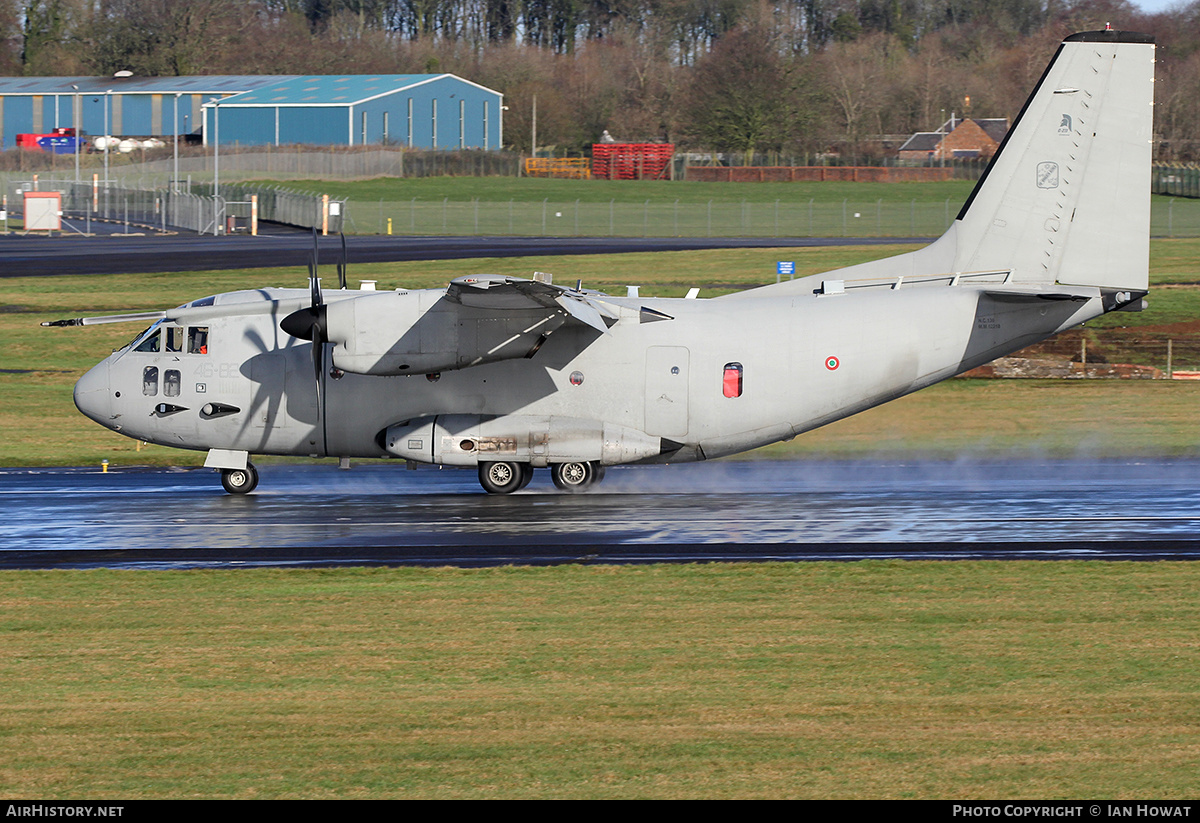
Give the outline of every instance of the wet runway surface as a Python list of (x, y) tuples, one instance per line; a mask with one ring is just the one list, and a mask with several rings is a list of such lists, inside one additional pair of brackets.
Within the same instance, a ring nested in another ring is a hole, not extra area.
[[(120, 226), (106, 224), (109, 236), (95, 238), (20, 236), (0, 237), (0, 257), (4, 262), (0, 277), (181, 271), (307, 265), (314, 244), (310, 232), (277, 226), (259, 236), (216, 237), (187, 234), (168, 236), (112, 236)], [(351, 263), (549, 255), (594, 254), (712, 249), (869, 245), (930, 242), (932, 238), (699, 238), (554, 237), (461, 237), (356, 236), (347, 238), (347, 261)], [(341, 259), (341, 242), (337, 236), (319, 238), (320, 264), (333, 265)]]
[(1076, 460), (1004, 462), (870, 462), (756, 461), (613, 468), (596, 492), (578, 496), (559, 494), (540, 470), (528, 490), (506, 498), (484, 495), (473, 471), (425, 467), (411, 472), (398, 463), (361, 465), (344, 472), (328, 464), (262, 468), (259, 489), (245, 498), (226, 495), (210, 470), (0, 469), (0, 567), (222, 567), (276, 565), (463, 565), (894, 558), (925, 559), (1200, 559), (1200, 461), (1141, 462)]

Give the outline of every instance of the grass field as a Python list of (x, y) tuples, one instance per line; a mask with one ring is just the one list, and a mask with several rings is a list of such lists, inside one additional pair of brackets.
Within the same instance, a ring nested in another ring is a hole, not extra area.
[[(687, 181), (624, 181), (489, 177), (432, 177), (359, 180), (261, 180), (254, 183), (322, 193), (349, 200), (347, 230), (359, 234), (387, 233), (389, 217), (393, 234), (428, 234), (676, 236), (937, 236), (947, 228), (974, 186), (974, 181), (956, 180), (932, 183), (706, 183)], [(1156, 237), (1200, 237), (1200, 200), (1153, 196), (1151, 234)]]
[(540, 178), (470, 177), (427, 177), (423, 178), (379, 178), (359, 181), (329, 180), (255, 181), (262, 185), (281, 185), (287, 188), (316, 191), (356, 201), (440, 200), (506, 202), (511, 199), (527, 202), (571, 202), (640, 204), (648, 200), (654, 203), (704, 204), (708, 202), (739, 203), (745, 200), (760, 203), (806, 203), (810, 200), (872, 202), (882, 199), (888, 202), (942, 203), (949, 199), (956, 212), (974, 187), (974, 182), (958, 180), (932, 183), (806, 183), (709, 183), (685, 181), (655, 181), (561, 180)]
[(1195, 727), (1200, 711), (1195, 665), (1200, 625), (1200, 565), (1165, 563), (871, 563), (789, 564), (522, 569), (163, 572), (29, 572), (0, 574), (1, 677), (0, 795), (10, 798), (981, 798), (1194, 798), (1200, 759)]

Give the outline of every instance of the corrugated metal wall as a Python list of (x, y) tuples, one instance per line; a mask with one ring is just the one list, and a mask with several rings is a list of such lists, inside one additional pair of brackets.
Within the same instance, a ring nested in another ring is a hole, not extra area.
[[(104, 135), (107, 109), (108, 133), (118, 136), (145, 137), (156, 136), (160, 137), (174, 135), (175, 95), (128, 93), (106, 94), (79, 94), (79, 127), (83, 134), (93, 136)], [(57, 127), (73, 127), (76, 119), (72, 111), (75, 94), (17, 95), (0, 95), (0, 148), (9, 149), (16, 147), (16, 135), (23, 133), (47, 133)], [(178, 130), (181, 135), (196, 130), (194, 112), (198, 112), (203, 102), (203, 95), (184, 94), (179, 101)]]
[[(354, 104), (336, 105), (227, 104), (219, 107), (221, 145), (283, 145), (297, 143), (328, 145), (390, 144), (448, 150), (501, 148), (501, 95), (453, 76), (444, 76)], [(177, 133), (199, 133), (207, 115), (203, 105), (214, 97), (214, 93), (182, 93), (178, 99), (158, 80), (156, 89), (143, 91), (59, 93), (0, 92), (0, 148), (14, 148), (18, 133), (46, 133), (57, 127), (76, 126), (75, 102), (78, 98), (79, 128), (84, 135), (97, 136), (106, 133), (121, 137), (165, 137)]]

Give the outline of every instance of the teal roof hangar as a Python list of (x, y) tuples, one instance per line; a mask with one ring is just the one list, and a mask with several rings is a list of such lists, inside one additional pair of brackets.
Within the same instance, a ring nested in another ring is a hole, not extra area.
[(334, 75), (282, 77), (254, 89), (208, 101), (204, 103), (205, 143), (217, 138), (221, 145), (312, 143), (339, 145), (391, 144), (430, 149), (496, 149), (501, 146), (503, 94), (451, 74), (414, 74), (410, 75)]
[[(107, 133), (119, 137), (165, 137), (190, 134), (208, 144), (219, 138), (220, 145), (282, 145), (286, 144), (357, 145), (380, 143), (430, 149), (499, 149), (502, 144), (503, 94), (451, 74), (409, 74), (401, 75), (251, 75), (163, 77), (0, 77), (0, 144), (7, 149), (15, 145), (18, 133), (50, 133), (54, 128), (72, 127), (88, 137)], [(214, 118), (209, 114), (215, 105), (220, 113)]]

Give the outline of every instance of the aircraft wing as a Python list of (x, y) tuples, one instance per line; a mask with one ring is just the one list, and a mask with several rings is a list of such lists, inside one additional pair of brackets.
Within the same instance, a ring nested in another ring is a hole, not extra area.
[(453, 279), (445, 292), (448, 299), (467, 307), (501, 312), (508, 310), (540, 308), (566, 311), (572, 318), (605, 334), (609, 334), (609, 328), (618, 318), (616, 311), (597, 298), (597, 293), (566, 289), (548, 282), (496, 275), (471, 275)]

